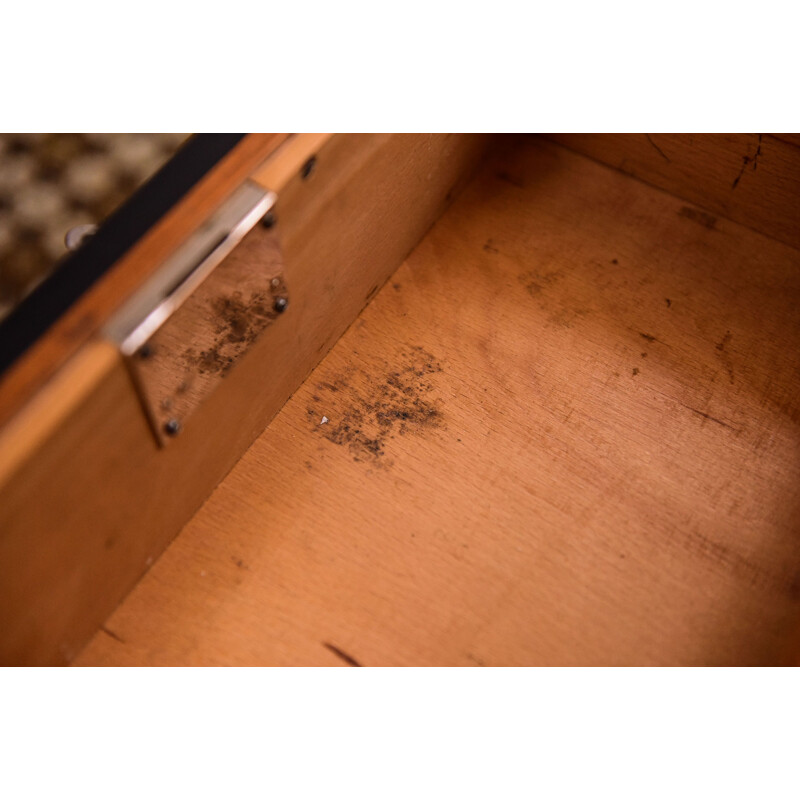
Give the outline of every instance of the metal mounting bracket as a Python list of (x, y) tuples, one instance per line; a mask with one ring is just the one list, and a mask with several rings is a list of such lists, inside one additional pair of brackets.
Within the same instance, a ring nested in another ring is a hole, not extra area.
[(289, 298), (284, 276), (283, 261), (273, 217), (268, 213), (278, 197), (249, 182), (242, 186), (201, 226), (123, 306), (104, 331), (117, 345), (125, 358), (158, 441), (162, 446), (181, 431), (187, 420), (261, 334), (287, 308)]

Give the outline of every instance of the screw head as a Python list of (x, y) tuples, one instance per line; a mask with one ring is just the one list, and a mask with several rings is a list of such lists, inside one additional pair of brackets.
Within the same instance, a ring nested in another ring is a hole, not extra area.
[(274, 212), (269, 211), (262, 217), (261, 222), (262, 228), (269, 229), (273, 227), (277, 221)]
[(181, 430), (181, 425), (179, 421), (175, 419), (169, 419), (164, 425), (164, 430), (166, 434), (170, 436), (174, 436), (178, 434)]
[(316, 156), (312, 156), (306, 161), (301, 170), (300, 174), (302, 179), (307, 179), (311, 176), (315, 169), (317, 161)]
[(273, 307), (274, 311), (278, 313), (283, 313), (286, 309), (288, 305), (288, 299), (284, 297), (279, 297), (274, 300)]

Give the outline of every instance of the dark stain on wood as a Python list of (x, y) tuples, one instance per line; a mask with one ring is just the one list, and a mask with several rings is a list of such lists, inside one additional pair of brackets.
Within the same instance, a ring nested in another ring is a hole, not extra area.
[(433, 396), (435, 388), (430, 378), (443, 370), (435, 356), (420, 347), (410, 346), (402, 349), (399, 356), (403, 366), (393, 370), (388, 364), (381, 370), (357, 369), (353, 368), (328, 380), (317, 383), (313, 401), (307, 408), (307, 416), (314, 432), (323, 436), (331, 443), (348, 448), (355, 461), (379, 462), (385, 455), (388, 442), (396, 435), (416, 434), (444, 426), (444, 418), (438, 402)]
[(244, 299), (238, 291), (229, 296), (217, 296), (210, 301), (210, 314), (213, 321), (215, 334), (212, 345), (198, 354), (194, 348), (187, 349), (184, 354), (184, 360), (190, 369), (201, 374), (217, 374), (221, 377), (225, 377), (236, 361), (259, 336), (267, 326), (279, 316), (273, 305), (276, 297), (286, 297), (287, 293), (282, 281), (271, 294), (267, 292), (257, 292)]
[(703, 211), (687, 206), (683, 206), (678, 212), (678, 216), (695, 222), (710, 230), (715, 228), (717, 221), (716, 217)]
[(504, 171), (500, 171), (495, 174), (497, 179), (504, 182), (521, 189), (525, 188), (524, 182), (519, 178), (512, 176), (508, 172)]
[(723, 364), (729, 377), (729, 380), (732, 385), (735, 381), (735, 375), (733, 367), (733, 362), (730, 355), (726, 349), (732, 338), (732, 333), (728, 330), (720, 342), (716, 343), (715, 348), (718, 352), (718, 357)]
[(558, 270), (543, 271), (531, 270), (518, 275), (518, 280), (532, 297), (538, 296), (546, 289), (554, 286), (559, 283), (563, 277), (563, 273)]

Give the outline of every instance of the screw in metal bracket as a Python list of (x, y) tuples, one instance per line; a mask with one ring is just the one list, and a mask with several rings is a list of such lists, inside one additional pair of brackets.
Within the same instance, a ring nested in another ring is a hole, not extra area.
[(181, 425), (179, 421), (175, 419), (171, 419), (164, 424), (164, 430), (168, 435), (173, 436), (177, 435), (181, 430)]

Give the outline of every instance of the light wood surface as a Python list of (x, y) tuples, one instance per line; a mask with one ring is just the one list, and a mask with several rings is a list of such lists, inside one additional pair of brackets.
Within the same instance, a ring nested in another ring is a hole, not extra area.
[(800, 327), (800, 252), (702, 210), (550, 143), (528, 138), (487, 166), (407, 259), (78, 658), (79, 665), (255, 664), (298, 665), (740, 664), (793, 663), (797, 658), (800, 615), (800, 382), (796, 365)]
[(800, 246), (800, 151), (797, 134), (592, 134), (552, 134), (551, 139), (698, 205), (715, 216), (724, 216), (795, 247)]
[(335, 136), (330, 133), (296, 133), (290, 137), (251, 175), (251, 179), (267, 190), (279, 193), (284, 189), (289, 182), (296, 178), (308, 161), (316, 155), (318, 151)]
[(45, 664), (69, 662), (205, 499), (277, 411), (440, 214), (464, 176), (479, 161), (486, 144), (485, 136), (417, 135), (345, 135), (335, 137), (319, 150), (317, 168), (307, 180), (297, 176), (285, 186), (276, 206), (291, 302), (285, 314), (264, 332), (166, 449), (158, 449), (122, 362), (115, 358), (96, 386), (25, 463), (8, 478), (0, 496), (0, 664)]
[(12, 420), (0, 430), (0, 490), (7, 479), (12, 477), (25, 461), (35, 456), (39, 448), (96, 389), (103, 379), (114, 367), (118, 360), (117, 348), (107, 341), (92, 341), (78, 351)]

